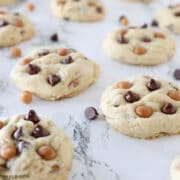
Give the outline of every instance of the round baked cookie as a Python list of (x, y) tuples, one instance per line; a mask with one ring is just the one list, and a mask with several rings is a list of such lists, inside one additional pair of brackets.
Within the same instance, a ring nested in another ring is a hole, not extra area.
[(170, 6), (165, 8), (160, 9), (157, 13), (156, 18), (158, 22), (160, 27), (164, 29), (168, 30), (177, 34), (180, 34), (180, 4), (178, 4), (174, 6)]
[(180, 178), (180, 156), (176, 157), (171, 163), (170, 168), (170, 180), (179, 180)]
[(14, 0), (0, 0), (0, 6), (3, 6), (12, 4), (16, 1)]
[(11, 46), (15, 45), (23, 41), (30, 39), (34, 36), (34, 30), (33, 26), (29, 20), (24, 16), (18, 13), (13, 13), (2, 11), (0, 11), (0, 47), (4, 47)]
[(57, 126), (53, 121), (43, 117), (38, 116), (34, 110), (30, 110), (26, 116), (24, 114), (6, 118), (0, 118), (0, 167), (1, 177), (16, 177), (17, 180), (38, 180), (42, 179), (63, 180), (68, 180), (68, 172), (70, 171), (72, 162), (72, 144), (70, 140)]
[(102, 96), (101, 101), (101, 107), (106, 119), (111, 126), (118, 131), (124, 134), (132, 137), (141, 138), (152, 138), (164, 135), (171, 135), (180, 133), (180, 123), (179, 119), (180, 115), (180, 90), (178, 86), (167, 81), (161, 80), (147, 76), (142, 76), (140, 77), (134, 78), (127, 81), (121, 81), (112, 85), (106, 89)]
[(30, 55), (18, 62), (12, 72), (11, 77), (17, 87), (22, 90), (28, 91), (41, 98), (49, 100), (58, 100), (62, 98), (72, 97), (78, 94), (87, 88), (96, 81), (99, 75), (99, 66), (92, 61), (86, 58), (85, 56), (73, 49), (40, 49), (31, 53)]
[(130, 64), (139, 65), (147, 65), (145, 66), (155, 65), (159, 64), (164, 63), (172, 58), (173, 55), (175, 54), (176, 46), (175, 40), (170, 36), (167, 34), (163, 33), (156, 29), (150, 28), (149, 28), (146, 24), (141, 27), (137, 28), (138, 27), (132, 27), (124, 29), (116, 30), (108, 34), (103, 44), (104, 49), (105, 53), (113, 59), (119, 61)]
[(66, 20), (79, 21), (85, 22), (94, 21), (98, 21), (103, 19), (105, 15), (105, 11), (104, 4), (100, 1), (102, 0), (52, 0), (52, 4), (51, 5), (53, 14), (58, 17)]

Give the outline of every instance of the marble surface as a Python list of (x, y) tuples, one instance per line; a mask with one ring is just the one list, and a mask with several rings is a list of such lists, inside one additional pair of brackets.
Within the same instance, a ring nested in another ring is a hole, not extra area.
[[(150, 22), (153, 17), (156, 10), (164, 5), (171, 4), (179, 1), (167, 0), (158, 0), (150, 5), (138, 3), (128, 3), (122, 0), (104, 0), (107, 7), (107, 15), (104, 21), (96, 23), (81, 23), (65, 22), (57, 19), (52, 16), (50, 8), (50, 0), (28, 0), (36, 5), (36, 11), (32, 13), (26, 11), (26, 5), (28, 1), (20, 0), (16, 5), (7, 8), (15, 12), (23, 12), (31, 19), (36, 29), (36, 37), (30, 41), (20, 44), (18, 47), (22, 48), (24, 55), (37, 47), (68, 47), (75, 48), (82, 52), (88, 57), (94, 59), (101, 67), (101, 75), (98, 82), (87, 90), (74, 98), (53, 102), (46, 101), (35, 98), (30, 105), (24, 105), (19, 100), (19, 92), (9, 79), (9, 74), (12, 68), (18, 59), (10, 58), (10, 48), (5, 48), (0, 50), (0, 116), (7, 116), (20, 113), (26, 113), (30, 109), (34, 109), (40, 114), (53, 118), (64, 131), (73, 139), (74, 145), (74, 158), (72, 171), (68, 180), (163, 180), (169, 180), (169, 164), (172, 158), (180, 153), (180, 136), (166, 137), (154, 140), (140, 140), (127, 137), (120, 134), (109, 128), (102, 116), (96, 121), (91, 122), (86, 120), (84, 116), (84, 109), (88, 106), (92, 106), (99, 107), (100, 97), (104, 88), (113, 82), (128, 78), (130, 76), (134, 76), (143, 74), (154, 75), (167, 80), (174, 81), (172, 74), (174, 69), (180, 66), (179, 59), (180, 61), (180, 38), (176, 36), (177, 42), (177, 52), (172, 61), (162, 65), (151, 67), (140, 67), (121, 64), (110, 60), (104, 53), (102, 49), (102, 42), (106, 34), (115, 28), (121, 27), (118, 21), (119, 16), (123, 14), (128, 16), (132, 25), (140, 25), (146, 22)], [(58, 33), (60, 41), (57, 43), (52, 43), (49, 37), (54, 33)]]

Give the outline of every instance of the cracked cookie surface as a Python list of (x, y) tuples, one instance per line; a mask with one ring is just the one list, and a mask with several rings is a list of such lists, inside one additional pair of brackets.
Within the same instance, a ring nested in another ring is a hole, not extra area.
[(83, 55), (75, 50), (71, 49), (41, 49), (33, 52), (28, 56), (17, 63), (11, 74), (11, 77), (16, 86), (20, 89), (24, 91), (28, 91), (37, 96), (44, 99), (51, 100), (58, 100), (62, 98), (71, 97), (76, 95), (87, 88), (94, 83), (95, 83), (99, 75), (99, 66), (92, 61), (88, 59)]
[(72, 143), (68, 137), (57, 127), (53, 121), (47, 118), (42, 117), (38, 116), (34, 110), (30, 110), (28, 114), (24, 114), (10, 117), (6, 118), (0, 118), (0, 167), (1, 175), (6, 176), (16, 176), (18, 180), (25, 179), (34, 180), (46, 179), (61, 180), (68, 180), (68, 174), (71, 168), (72, 160)]
[(180, 90), (178, 86), (169, 82), (146, 76), (140, 77), (116, 83), (106, 89), (102, 96), (101, 101), (101, 108), (108, 122), (113, 128), (122, 133), (129, 136), (140, 138), (151, 138), (161, 136), (166, 134), (171, 135), (180, 133), (180, 124), (179, 120), (180, 112)]
[(108, 34), (103, 44), (104, 50), (107, 55), (113, 59), (122, 62), (129, 64), (140, 65), (145, 65), (147, 66), (160, 64), (164, 63), (169, 60), (174, 56), (176, 49), (176, 43), (174, 39), (169, 35), (161, 32), (159, 30), (150, 28), (145, 25), (141, 27), (133, 27), (125, 29), (116, 30)]

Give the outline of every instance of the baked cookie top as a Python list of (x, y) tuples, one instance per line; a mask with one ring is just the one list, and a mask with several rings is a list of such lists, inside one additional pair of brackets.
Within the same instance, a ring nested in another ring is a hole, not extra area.
[(52, 5), (51, 3), (52, 8), (52, 11), (54, 15), (60, 18), (62, 18), (66, 20), (79, 21), (85, 22), (92, 21), (97, 21), (103, 19), (105, 15), (105, 11), (104, 4), (99, 0), (52, 0)]
[(178, 4), (176, 5), (167, 7), (160, 9), (157, 13), (156, 18), (158, 22), (160, 27), (169, 31), (173, 32), (177, 34), (180, 34), (180, 4)]
[(3, 11), (0, 10), (0, 47), (3, 47), (15, 45), (23, 41), (30, 39), (34, 36), (34, 30), (33, 26), (29, 20), (24, 16), (18, 13), (14, 13)]
[(180, 156), (176, 157), (171, 163), (170, 170), (170, 176), (171, 180), (179, 180), (180, 178)]
[(147, 76), (143, 76), (126, 81), (122, 81), (114, 84), (106, 89), (102, 96), (101, 103), (101, 107), (103, 112), (106, 117), (107, 121), (116, 129), (124, 134), (135, 137), (144, 138), (149, 138), (159, 136), (165, 134), (175, 134), (180, 133), (180, 123), (179, 119), (180, 115), (180, 90), (179, 86), (163, 80), (161, 80)]
[(175, 40), (169, 35), (156, 29), (150, 28), (149, 28), (146, 24), (141, 27), (132, 27), (124, 29), (116, 30), (108, 34), (105, 40), (103, 45), (105, 53), (113, 59), (119, 61), (130, 64), (139, 65), (155, 65), (159, 64), (164, 63), (172, 58), (172, 57), (175, 53), (176, 45)]
[(68, 173), (71, 168), (72, 158), (72, 144), (70, 140), (55, 124), (52, 120), (38, 116), (34, 110), (29, 110), (28, 114), (24, 114), (7, 118), (0, 118), (0, 167), (1, 177), (12, 176), (13, 178), (16, 174), (17, 180), (23, 179), (21, 178), (32, 180), (48, 179), (59, 180), (65, 180)]
[(71, 97), (76, 95), (87, 88), (96, 81), (99, 75), (99, 66), (92, 61), (86, 58), (85, 56), (73, 49), (40, 49), (31, 53), (30, 55), (18, 62), (12, 72), (11, 77), (17, 87), (18, 87), (22, 90), (28, 91), (44, 99), (51, 100), (56, 100), (67, 97)]
[(0, 0), (0, 6), (3, 6), (12, 4), (16, 1), (14, 0)]

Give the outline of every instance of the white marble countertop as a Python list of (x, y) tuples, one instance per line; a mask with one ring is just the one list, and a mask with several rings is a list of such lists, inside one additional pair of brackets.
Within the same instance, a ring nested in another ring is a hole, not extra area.
[[(75, 151), (72, 171), (68, 180), (163, 180), (169, 180), (169, 167), (170, 161), (175, 155), (180, 154), (180, 136), (165, 137), (154, 140), (141, 140), (128, 137), (122, 135), (109, 128), (104, 120), (100, 118), (96, 121), (91, 122), (86, 120), (84, 116), (84, 109), (88, 106), (94, 106), (98, 108), (102, 92), (107, 86), (115, 81), (142, 74), (152, 74), (164, 79), (175, 81), (172, 74), (174, 69), (180, 66), (179, 59), (180, 61), (180, 37), (176, 37), (178, 46), (176, 55), (173, 60), (165, 64), (153, 67), (140, 67), (121, 64), (110, 60), (104, 53), (102, 49), (102, 42), (107, 33), (115, 28), (120, 27), (118, 21), (119, 15), (127, 15), (132, 25), (140, 25), (146, 22), (150, 22), (156, 9), (164, 5), (179, 1), (167, 0), (161, 0), (150, 5), (137, 3), (127, 3), (120, 0), (104, 0), (107, 7), (107, 15), (104, 21), (96, 23), (76, 23), (60, 21), (52, 16), (49, 4), (51, 0), (28, 0), (36, 5), (36, 11), (32, 13), (26, 11), (26, 5), (28, 1), (24, 0), (8, 8), (15, 12), (24, 12), (33, 22), (37, 31), (36, 36), (33, 40), (23, 43), (18, 46), (22, 48), (24, 55), (30, 51), (37, 47), (52, 46), (56, 47), (63, 46), (75, 48), (82, 52), (88, 57), (95, 60), (101, 67), (101, 75), (99, 81), (87, 90), (74, 98), (53, 102), (46, 101), (35, 98), (30, 105), (24, 105), (19, 100), (19, 92), (11, 82), (9, 78), (9, 73), (17, 60), (10, 57), (10, 48), (0, 49), (0, 115), (5, 116), (21, 113), (26, 113), (30, 109), (34, 109), (39, 113), (54, 119), (63, 130), (73, 139)], [(52, 43), (49, 38), (54, 33), (59, 33), (59, 43)]]

